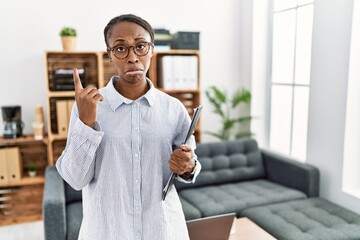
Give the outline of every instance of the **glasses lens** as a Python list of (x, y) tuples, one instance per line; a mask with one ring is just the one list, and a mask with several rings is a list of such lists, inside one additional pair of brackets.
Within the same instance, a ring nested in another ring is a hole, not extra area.
[(119, 45), (120, 46), (117, 46), (115, 47), (113, 53), (114, 51), (115, 56), (120, 59), (125, 58), (127, 57), (129, 49), (127, 47)]
[(123, 59), (127, 57), (129, 53), (130, 49), (134, 49), (135, 54), (139, 56), (143, 56), (147, 54), (148, 53), (150, 48), (150, 44), (145, 42), (143, 43), (139, 43), (135, 46), (125, 46), (119, 45), (113, 48), (114, 55), (119, 59)]
[(139, 56), (143, 56), (147, 54), (149, 52), (149, 48), (150, 48), (148, 43), (140, 43), (136, 45), (134, 49), (136, 54)]

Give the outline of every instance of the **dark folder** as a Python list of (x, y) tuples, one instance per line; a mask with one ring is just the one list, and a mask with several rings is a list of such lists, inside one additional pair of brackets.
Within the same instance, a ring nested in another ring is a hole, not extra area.
[[(194, 113), (190, 126), (183, 144), (187, 144), (186, 143), (190, 137), (194, 132), (202, 109), (202, 106), (197, 106), (199, 107), (195, 108)], [(172, 173), (165, 186), (162, 193), (162, 200), (165, 200), (167, 193), (173, 184), (176, 174), (174, 173)]]

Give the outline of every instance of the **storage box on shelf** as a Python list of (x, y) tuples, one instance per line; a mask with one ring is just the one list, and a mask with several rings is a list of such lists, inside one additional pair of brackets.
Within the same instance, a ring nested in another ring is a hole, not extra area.
[[(47, 165), (47, 138), (40, 140), (35, 140), (32, 135), (24, 135), (26, 136), (14, 139), (6, 139), (0, 138), (0, 226), (37, 220), (42, 219), (42, 200), (45, 168)], [(28, 170), (30, 163), (34, 163), (35, 165), (37, 177), (28, 177)]]
[[(48, 163), (53, 166), (64, 148), (67, 135), (68, 125), (72, 106), (74, 102), (74, 89), (72, 73), (73, 68), (78, 68), (82, 82), (84, 86), (92, 84), (99, 88), (104, 87), (109, 81), (112, 76), (117, 75), (116, 71), (109, 59), (106, 52), (45, 52), (46, 72), (46, 80), (48, 91), (48, 137), (49, 141), (48, 148)], [(148, 72), (148, 76), (159, 89), (179, 99), (186, 107), (190, 115), (194, 114), (192, 110), (200, 104), (199, 77), (199, 50), (171, 50), (162, 52), (155, 52)], [(177, 69), (178, 72), (174, 72), (173, 69), (166, 69), (178, 76), (184, 76), (184, 73), (188, 72), (186, 68), (190, 64), (186, 60), (180, 59), (183, 56), (190, 57), (192, 63), (191, 72), (194, 77), (192, 87), (188, 88), (191, 85), (182, 84), (180, 88), (171, 88), (173, 89), (164, 88), (161, 78), (164, 67), (161, 60), (165, 56), (180, 57), (179, 62), (173, 63), (178, 66), (181, 61), (181, 69)], [(197, 126), (195, 133), (196, 140), (200, 142), (200, 126)]]

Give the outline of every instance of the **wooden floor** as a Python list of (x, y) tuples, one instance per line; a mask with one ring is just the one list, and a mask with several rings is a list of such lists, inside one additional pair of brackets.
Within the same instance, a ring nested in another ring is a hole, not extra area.
[(35, 221), (35, 222), (19, 224), (10, 225), (8, 226), (4, 226), (0, 227), (0, 239), (3, 240), (44, 240), (44, 235), (43, 222), (41, 221)]
[(238, 218), (234, 220), (234, 222), (229, 240), (276, 240), (276, 238), (275, 238), (268, 233), (263, 229), (249, 219), (245, 217), (241, 217), (243, 218)]

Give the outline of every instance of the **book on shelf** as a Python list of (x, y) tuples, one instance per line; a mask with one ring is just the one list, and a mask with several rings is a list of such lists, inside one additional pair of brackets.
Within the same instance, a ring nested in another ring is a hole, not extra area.
[(172, 36), (169, 30), (161, 28), (162, 29), (154, 29), (154, 39), (155, 51), (166, 51), (171, 49), (172, 37)]
[[(53, 91), (72, 91), (75, 89), (74, 86), (73, 73), (73, 69), (63, 68), (59, 68), (54, 70), (53, 76), (49, 81), (49, 89)], [(78, 71), (79, 71), (79, 75), (82, 81), (83, 86), (86, 87), (87, 85), (86, 77), (84, 68), (79, 68)]]
[(178, 55), (174, 56), (172, 55), (162, 56), (160, 63), (159, 86), (165, 90), (196, 90), (198, 87), (198, 60), (197, 56), (190, 56)]

